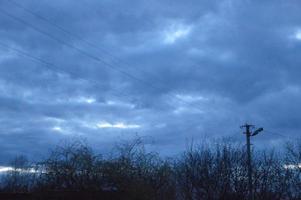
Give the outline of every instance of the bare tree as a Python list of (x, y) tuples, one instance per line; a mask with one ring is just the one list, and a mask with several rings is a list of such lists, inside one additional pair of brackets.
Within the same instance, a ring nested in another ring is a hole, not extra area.
[(175, 192), (173, 183), (173, 173), (171, 165), (166, 161), (162, 160), (156, 153), (150, 152), (146, 152), (141, 137), (133, 141), (120, 144), (117, 148), (118, 154), (106, 162), (105, 169), (105, 174), (111, 187), (123, 193), (127, 194), (128, 199), (148, 199), (152, 200), (169, 199), (174, 199)]
[(46, 187), (49, 190), (72, 190), (76, 191), (85, 190), (101, 190), (101, 177), (100, 179), (101, 174), (98, 170), (97, 166), (101, 161), (99, 157), (95, 155), (90, 147), (84, 142), (80, 140), (76, 140), (57, 147), (53, 150), (48, 158), (44, 161), (40, 163), (41, 169), (40, 185), (44, 188)]
[[(157, 153), (147, 151), (141, 138), (140, 138), (117, 145), (113, 154), (105, 159), (95, 154), (85, 141), (77, 140), (65, 143), (56, 147), (50, 154), (48, 158), (34, 165), (29, 163), (25, 156), (16, 157), (11, 163), (12, 170), (7, 173), (3, 182), (3, 191), (12, 192), (30, 192), (34, 194), (54, 194), (50, 199), (66, 199), (65, 192), (74, 194), (71, 199), (82, 198), (91, 199), (157, 200), (240, 200), (247, 199), (248, 190), (247, 186), (248, 181), (245, 146), (225, 141), (194, 146), (192, 145), (181, 155), (172, 159), (164, 159)], [(253, 183), (255, 200), (282, 200), (286, 199), (295, 200), (301, 199), (301, 170), (300, 166), (301, 156), (301, 147), (300, 142), (288, 143), (284, 154), (270, 150), (253, 152)], [(88, 197), (86, 196), (94, 193), (98, 195)]]

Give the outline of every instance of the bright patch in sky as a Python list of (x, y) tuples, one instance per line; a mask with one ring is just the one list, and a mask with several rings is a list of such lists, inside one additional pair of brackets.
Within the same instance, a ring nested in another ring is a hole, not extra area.
[(208, 98), (201, 96), (197, 96), (187, 95), (177, 94), (176, 97), (184, 101), (190, 102), (201, 101), (205, 101), (209, 100)]
[(56, 126), (52, 128), (53, 131), (62, 132), (63, 132), (63, 129), (61, 127), (57, 126)]
[(295, 30), (291, 36), (290, 37), (290, 38), (301, 41), (301, 28), (297, 28), (299, 29), (295, 29)]
[(8, 167), (0, 166), (0, 173), (3, 173), (8, 172), (13, 170), (13, 168), (12, 167)]
[(172, 25), (169, 29), (164, 32), (164, 42), (167, 44), (171, 44), (175, 43), (178, 39), (183, 38), (184, 38), (191, 32), (191, 28), (190, 26), (180, 25)]
[(301, 40), (301, 29), (299, 30), (295, 33), (295, 37), (297, 40)]
[(110, 128), (125, 129), (131, 129), (140, 128), (141, 126), (136, 124), (132, 124), (118, 123), (113, 124), (106, 122), (101, 122), (97, 124), (97, 127), (100, 128)]
[(93, 98), (81, 97), (77, 100), (77, 102), (82, 103), (84, 103), (91, 104), (96, 102), (96, 99)]
[(36, 173), (40, 171), (33, 169), (35, 168), (30, 168), (26, 169), (16, 168), (4, 166), (0, 166), (0, 173), (6, 173), (14, 171), (18, 172), (29, 173)]
[(297, 165), (293, 164), (284, 165), (284, 168), (287, 169), (301, 169), (301, 163)]

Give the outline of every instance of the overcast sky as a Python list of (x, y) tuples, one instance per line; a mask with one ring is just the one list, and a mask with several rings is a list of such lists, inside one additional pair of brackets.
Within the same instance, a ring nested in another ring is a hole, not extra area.
[(57, 142), (68, 138), (83, 137), (100, 152), (106, 152), (118, 141), (140, 136), (155, 149), (165, 154), (170, 154), (183, 150), (190, 139), (199, 140), (221, 137), (232, 137), (243, 142), (244, 136), (239, 126), (246, 122), (254, 124), (267, 130), (252, 139), (255, 144), (271, 147), (277, 146), (286, 139), (299, 137), (301, 127), (301, 78), (301, 2), (297, 0), (157, 0), (84, 0), (80, 1), (68, 0), (26, 0), (22, 1), (0, 0), (0, 162), (4, 162), (18, 154), (24, 154), (32, 158), (40, 158)]

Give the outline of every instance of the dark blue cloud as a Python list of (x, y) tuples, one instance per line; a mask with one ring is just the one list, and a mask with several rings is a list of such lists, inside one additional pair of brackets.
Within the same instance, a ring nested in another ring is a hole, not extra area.
[[(100, 151), (106, 152), (117, 140), (131, 138), (137, 134), (149, 138), (156, 149), (167, 154), (182, 150), (189, 139), (197, 139), (230, 136), (243, 139), (239, 125), (247, 121), (290, 137), (297, 137), (300, 130), (299, 122), (301, 118), (298, 103), (301, 99), (300, 85), (301, 17), (301, 7), (299, 1), (236, 1), (232, 0), (216, 1), (170, 1), (82, 1), (50, 1), (46, 2), (30, 0), (16, 3), (8, 0), (0, 2), (0, 105), (1, 163), (16, 154), (23, 153), (35, 158), (42, 157), (52, 145), (58, 141), (76, 136), (86, 137), (91, 144)], [(280, 141), (264, 135), (257, 138), (258, 143), (272, 146)]]

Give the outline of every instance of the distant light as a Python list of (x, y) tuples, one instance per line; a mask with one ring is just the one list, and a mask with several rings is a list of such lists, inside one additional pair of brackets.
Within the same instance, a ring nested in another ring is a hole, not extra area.
[(168, 44), (172, 44), (176, 42), (178, 39), (186, 37), (191, 31), (191, 27), (190, 26), (180, 25), (172, 25), (169, 29), (164, 32), (164, 43)]
[(117, 123), (113, 124), (106, 122), (101, 122), (97, 124), (97, 127), (100, 128), (110, 128), (125, 129), (134, 129), (139, 128), (142, 126), (135, 124), (131, 124)]

